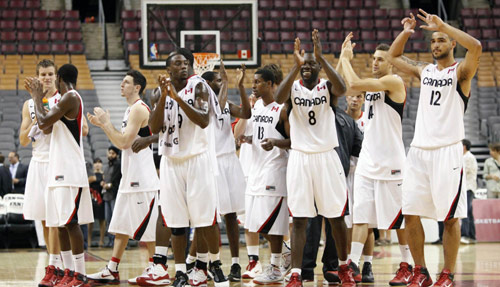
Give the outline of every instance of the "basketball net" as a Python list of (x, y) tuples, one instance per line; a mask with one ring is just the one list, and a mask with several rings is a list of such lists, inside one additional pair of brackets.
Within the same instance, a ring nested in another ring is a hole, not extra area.
[(196, 74), (200, 76), (204, 73), (208, 71), (213, 71), (214, 67), (219, 61), (220, 59), (218, 54), (216, 53), (193, 53), (194, 59), (194, 67), (193, 67)]

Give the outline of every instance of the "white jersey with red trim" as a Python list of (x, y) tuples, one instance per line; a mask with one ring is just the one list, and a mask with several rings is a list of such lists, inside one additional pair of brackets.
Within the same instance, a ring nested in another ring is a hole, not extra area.
[[(154, 163), (153, 154), (151, 147), (143, 149), (137, 153), (133, 152), (131, 146), (130, 148), (123, 150), (121, 156), (121, 170), (122, 176), (118, 191), (123, 193), (134, 192), (146, 192), (159, 190), (160, 186), (159, 179), (157, 175), (156, 168)], [(130, 111), (134, 105), (142, 105), (150, 111), (149, 107), (141, 100), (138, 100), (126, 109), (123, 119), (121, 131), (124, 132), (127, 125)], [(149, 126), (147, 126), (140, 128), (136, 137), (137, 138), (150, 136), (151, 132)]]
[(357, 119), (355, 121), (358, 127), (362, 133), (364, 133), (365, 123), (363, 116), (363, 112), (362, 110), (360, 117)]
[[(399, 180), (403, 178), (402, 172), (405, 160), (405, 150), (402, 138), (402, 120), (404, 107), (404, 103), (397, 103), (393, 102), (384, 90), (377, 92), (366, 92), (363, 117), (363, 121), (365, 124), (362, 146), (355, 173), (371, 179), (382, 180)], [(401, 80), (399, 76), (393, 75)]]
[[(32, 160), (35, 160), (43, 162), (48, 162), (48, 157), (50, 145), (50, 141), (51, 135), (43, 135), (34, 140), (32, 138)], [(52, 97), (48, 98), (48, 106), (49, 110), (55, 105), (57, 104), (61, 97), (60, 93), (56, 91), (56, 92)], [(28, 99), (28, 107), (32, 122), (35, 118), (35, 105), (33, 99)]]
[(48, 175), (49, 177), (47, 187), (54, 187), (60, 186), (71, 187), (88, 187), (88, 179), (84, 156), (82, 139), (83, 117), (83, 112), (84, 108), (82, 99), (76, 90), (71, 90), (60, 97), (62, 98), (69, 93), (74, 93), (79, 97), (80, 105), (76, 119), (69, 119), (65, 116), (53, 124), (50, 142), (49, 157), (49, 166)]
[(291, 89), (291, 98), (292, 108), (289, 120), (290, 124), (291, 149), (309, 153), (318, 153), (328, 151), (338, 146), (338, 141), (335, 120), (335, 115), (330, 104), (331, 99), (327, 80), (321, 79), (315, 87), (311, 90), (302, 85), (302, 80), (296, 80)]
[(468, 98), (463, 93), (457, 79), (458, 62), (440, 71), (436, 64), (429, 64), (422, 70), (421, 77), (421, 82), (420, 95), (416, 120), (414, 137), (411, 146), (426, 149), (433, 149), (454, 144), (461, 141), (465, 137), (464, 126), (464, 115), (468, 102)]
[(288, 159), (288, 153), (286, 150), (276, 147), (269, 151), (264, 150), (261, 145), (261, 141), (267, 138), (284, 139), (284, 125), (279, 125), (281, 111), (284, 105), (273, 102), (264, 107), (264, 103), (255, 106), (250, 123), (248, 123), (253, 125), (252, 144), (252, 159), (248, 176), (246, 194), (253, 195), (287, 196), (286, 181), (286, 171)]
[[(203, 153), (209, 151), (209, 127), (203, 129), (190, 120), (183, 110), (174, 100), (167, 96), (165, 107), (163, 134), (159, 140), (159, 149), (163, 149), (161, 152), (162, 155), (166, 155), (172, 158), (181, 159), (186, 159)], [(195, 100), (195, 88), (200, 83), (206, 85), (208, 92), (211, 93), (211, 97), (216, 97), (212, 89), (211, 89), (203, 78), (195, 74), (189, 78), (185, 87), (181, 90), (177, 92), (178, 96), (182, 98), (189, 105), (194, 106)], [(171, 115), (175, 115), (178, 120), (176, 127), (177, 131), (173, 131), (178, 133), (178, 138), (173, 138), (173, 144), (178, 146), (177, 150), (171, 154), (167, 150), (168, 137), (171, 132), (167, 126), (170, 120)], [(173, 109), (178, 109), (174, 113), (170, 112)]]
[(216, 143), (215, 141), (216, 155), (218, 156), (229, 153), (236, 153), (235, 145), (234, 136), (231, 125), (231, 118), (229, 104), (227, 101), (225, 107), (222, 109), (221, 114), (216, 118), (219, 122), (219, 128), (216, 130), (215, 135)]

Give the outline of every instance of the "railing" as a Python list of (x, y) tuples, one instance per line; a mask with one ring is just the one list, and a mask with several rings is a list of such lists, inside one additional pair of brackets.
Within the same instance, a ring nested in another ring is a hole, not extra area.
[(101, 27), (102, 27), (103, 33), (102, 32), (104, 54), (105, 64), (105, 70), (107, 71), (109, 70), (108, 61), (108, 46), (107, 35), (106, 22), (102, 0), (99, 0), (99, 9), (98, 20)]
[(442, 0), (439, 0), (438, 3), (438, 16), (445, 22), (449, 21), (448, 20), (448, 16), (446, 10), (446, 9)]

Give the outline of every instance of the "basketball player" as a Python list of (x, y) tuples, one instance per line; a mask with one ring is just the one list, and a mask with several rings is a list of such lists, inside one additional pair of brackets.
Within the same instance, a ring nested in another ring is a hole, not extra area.
[[(346, 90), (344, 82), (340, 76), (322, 54), (318, 31), (314, 29), (312, 36), (314, 47), (314, 53), (305, 53), (300, 51), (300, 39), (295, 39), (294, 53), (295, 63), (290, 72), (278, 89), (275, 97), (279, 105), (288, 101), (291, 108), (289, 119), (290, 125), (291, 150), (287, 168), (287, 184), (289, 209), (293, 217), (292, 246), (292, 267), (290, 280), (287, 287), (302, 287), (301, 270), (302, 258), (305, 241), (305, 232), (308, 218), (315, 217), (318, 213), (328, 219), (332, 227), (332, 235), (335, 240), (339, 259), (339, 275), (343, 286), (356, 286), (347, 262), (347, 232), (344, 218), (348, 205), (347, 192), (344, 171), (338, 155), (334, 149), (338, 145), (338, 141), (334, 115), (332, 107), (332, 98), (343, 95)], [(319, 73), (323, 66), (329, 80), (319, 79)], [(295, 80), (300, 71), (301, 80)]]
[(231, 117), (249, 119), (251, 115), (251, 108), (249, 100), (246, 95), (240, 94), (241, 107), (227, 100), (227, 75), (222, 62), (219, 74), (208, 70), (202, 76), (207, 82), (218, 97), (219, 103), (223, 108), (219, 117), (220, 129), (215, 133), (216, 137), (216, 150), (219, 173), (217, 177), (218, 197), (218, 210), (220, 214), (224, 216), (232, 261), (231, 269), (228, 278), (231, 282), (237, 282), (241, 281), (241, 268), (239, 264), (239, 230), (237, 218), (237, 214), (242, 214), (245, 210), (245, 190), (246, 184), (241, 165), (236, 154), (233, 132), (231, 126)]
[[(403, 176), (402, 171), (405, 159), (405, 150), (402, 138), (402, 121), (404, 106), (406, 99), (406, 90), (403, 80), (399, 76), (392, 74), (392, 66), (387, 60), (388, 45), (382, 44), (377, 46), (373, 55), (372, 66), (372, 74), (374, 78), (366, 79), (360, 79), (354, 71), (350, 62), (353, 56), (352, 32), (348, 34), (345, 40), (340, 60), (343, 74), (349, 87), (356, 91), (365, 92), (364, 119), (364, 139), (355, 174), (354, 181), (353, 231), (350, 255), (354, 272), (359, 274), (359, 262), (370, 227), (375, 226), (379, 229), (385, 230), (396, 229), (402, 260), (394, 278), (388, 283), (392, 286), (405, 286), (410, 282), (412, 273), (411, 256), (405, 235), (403, 217), (401, 212), (402, 198), (401, 188)], [(363, 266), (362, 283), (374, 283), (371, 262), (365, 261)]]
[[(64, 286), (88, 286), (85, 269), (85, 265), (83, 249), (83, 236), (79, 224), (87, 224), (93, 221), (93, 214), (82, 144), (83, 112), (83, 103), (81, 97), (74, 89), (77, 81), (78, 71), (76, 67), (70, 64), (65, 64), (57, 71), (56, 88), (62, 95), (60, 101), (47, 112), (44, 107), (42, 99), (49, 91), (44, 92), (42, 83), (37, 78), (26, 78), (26, 84), (31, 93), (35, 106), (35, 114), (39, 128), (46, 132), (52, 130), (50, 142), (47, 191), (45, 199), (46, 211), (46, 226), (51, 227), (60, 227), (60, 234), (64, 234), (61, 229), (67, 230), (74, 261), (74, 275), (72, 280)], [(60, 235), (60, 242), (61, 246), (67, 239)], [(71, 276), (65, 272), (65, 277)]]
[[(220, 112), (216, 96), (202, 77), (192, 74), (189, 60), (183, 55), (177, 52), (172, 54), (167, 58), (166, 66), (170, 79), (163, 75), (159, 77), (161, 92), (161, 98), (150, 119), (150, 125), (153, 133), (164, 132), (160, 140), (159, 149), (162, 155), (162, 160), (160, 164), (160, 200), (166, 225), (172, 229), (172, 242), (176, 267), (176, 278), (173, 285), (177, 287), (186, 286), (188, 279), (186, 273), (185, 255), (186, 239), (185, 228), (191, 225), (198, 233), (197, 245), (199, 265), (195, 285), (206, 285), (207, 263), (210, 258), (212, 272), (216, 286), (229, 285), (222, 271), (219, 255), (219, 242), (217, 227), (217, 195), (215, 177), (217, 166), (215, 154), (214, 129), (217, 124), (216, 117)], [(207, 245), (209, 250), (202, 250)]]
[[(419, 19), (426, 23), (419, 27), (433, 32), (431, 40), (431, 49), (435, 64), (414, 61), (402, 56), (405, 44), (414, 31), (416, 20), (413, 15), (402, 20), (404, 28), (392, 44), (388, 53), (388, 59), (398, 70), (421, 79), (420, 95), (414, 135), (405, 165), (405, 172), (403, 180), (403, 205), (402, 209), (405, 219), (409, 245), (415, 264), (413, 278), (409, 286), (429, 286), (433, 283), (425, 264), (424, 249), (425, 234), (420, 220), (422, 216), (444, 222), (443, 246), (444, 250), (444, 267), (434, 286), (452, 286), (460, 239), (460, 225), (459, 218), (467, 218), (467, 202), (465, 184), (463, 177), (463, 149), (461, 141), (464, 137), (464, 129), (463, 118), (470, 94), (471, 81), (477, 70), (482, 49), (480, 42), (466, 33), (451, 26), (435, 15), (429, 14), (420, 9)], [(467, 52), (463, 61), (457, 64), (452, 54), (457, 42), (466, 48)]]
[(99, 127), (105, 132), (113, 145), (122, 150), (121, 161), (121, 170), (122, 176), (118, 191), (115, 207), (108, 231), (115, 235), (112, 258), (104, 269), (97, 273), (87, 276), (93, 283), (108, 284), (119, 284), (120, 281), (118, 267), (124, 251), (128, 243), (129, 238), (145, 242), (149, 252), (149, 257), (152, 258), (154, 252), (156, 227), (157, 209), (157, 202), (156, 195), (159, 188), (159, 182), (154, 163), (152, 149), (148, 148), (142, 150), (138, 153), (133, 153), (131, 146), (135, 138), (152, 136), (148, 125), (150, 111), (148, 106), (139, 98), (146, 86), (146, 78), (138, 71), (131, 69), (124, 78), (121, 84), (121, 92), (128, 105), (123, 118), (122, 128), (119, 132), (111, 123), (109, 113), (98, 107), (94, 108), (94, 115), (87, 113), (90, 122)]
[(285, 106), (275, 103), (273, 96), (273, 88), (275, 77), (272, 71), (263, 68), (257, 70), (254, 76), (253, 94), (259, 99), (252, 114), (253, 136), (245, 138), (245, 142), (250, 143), (252, 147), (252, 160), (248, 180), (245, 203), (245, 227), (249, 232), (262, 234), (269, 240), (271, 247), (271, 257), (270, 264), (261, 275), (257, 273), (253, 283), (260, 284), (267, 284), (280, 283), (283, 279), (283, 274), (280, 269), (283, 236), (288, 234), (288, 206), (286, 200), (286, 167), (288, 155), (285, 149), (290, 148), (290, 141), (288, 137), (289, 127)]

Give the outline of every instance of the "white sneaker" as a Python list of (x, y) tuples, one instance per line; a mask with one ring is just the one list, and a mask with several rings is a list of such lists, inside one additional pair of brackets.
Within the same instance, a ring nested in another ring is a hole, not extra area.
[(256, 284), (260, 284), (264, 285), (267, 284), (280, 283), (283, 281), (284, 277), (282, 273), (278, 267), (272, 265), (268, 265), (264, 270), (262, 274), (257, 275), (252, 281)]
[(199, 269), (195, 267), (189, 276), (189, 285), (194, 286), (207, 286), (207, 271), (202, 269)]
[(247, 279), (252, 279), (256, 277), (258, 275), (262, 273), (262, 266), (260, 262), (261, 261), (250, 260), (248, 266), (247, 264), (246, 270), (242, 276), (242, 278)]
[(88, 280), (92, 282), (92, 283), (109, 284), (116, 284), (120, 282), (119, 276), (119, 272), (112, 272), (107, 266), (98, 272), (93, 274), (87, 275)]
[(149, 270), (152, 268), (152, 264), (151, 266), (146, 267), (142, 273), (142, 274), (136, 277), (128, 279), (128, 283), (132, 285), (137, 285), (137, 279), (140, 277), (148, 277)]
[(140, 286), (163, 286), (170, 285), (171, 282), (169, 276), (168, 271), (168, 267), (162, 264), (154, 264), (149, 268), (147, 276), (141, 277), (137, 277), (136, 283)]
[(291, 250), (284, 250), (286, 251), (282, 253), (281, 263), (280, 270), (283, 274), (287, 274), (291, 269), (291, 258), (292, 258), (291, 254)]

